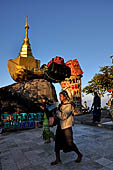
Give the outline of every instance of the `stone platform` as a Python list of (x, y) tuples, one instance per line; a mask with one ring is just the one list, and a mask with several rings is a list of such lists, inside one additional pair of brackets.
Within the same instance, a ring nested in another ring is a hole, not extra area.
[(93, 114), (94, 113), (90, 112), (86, 114), (76, 115), (75, 117), (75, 121), (77, 124), (81, 124), (93, 126), (97, 126), (102, 128), (113, 129), (113, 121), (110, 120), (112, 119), (110, 114), (109, 111), (105, 110), (102, 110), (101, 113), (101, 122), (100, 123), (96, 122), (97, 123), (93, 123)]
[[(9, 132), (0, 136), (0, 170), (55, 170), (75, 170), (73, 169), (82, 170), (112, 170), (113, 168), (113, 131), (109, 129), (99, 128), (99, 127), (76, 124), (73, 128), (74, 140), (80, 150), (83, 154), (83, 159), (81, 163), (75, 163), (76, 156), (74, 152), (66, 153), (61, 152), (61, 154), (62, 164), (57, 165), (52, 167), (49, 163), (55, 159), (54, 150), (54, 140), (53, 142), (52, 140), (50, 144), (44, 144), (44, 142), (42, 138), (42, 128), (21, 131), (15, 132)], [(55, 127), (51, 130), (55, 131)]]

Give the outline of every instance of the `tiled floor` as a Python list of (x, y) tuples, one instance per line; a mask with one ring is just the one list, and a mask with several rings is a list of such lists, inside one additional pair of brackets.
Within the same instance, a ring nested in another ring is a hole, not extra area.
[[(113, 170), (113, 131), (109, 129), (105, 129), (91, 126), (83, 125), (74, 125), (73, 130), (74, 140), (80, 150), (83, 154), (83, 159), (81, 163), (75, 163), (76, 155), (74, 152), (66, 153), (61, 152), (61, 154), (62, 164), (57, 165), (52, 167), (49, 163), (55, 159), (54, 150), (54, 144), (53, 140), (50, 144), (44, 144), (44, 142), (42, 138), (42, 129), (40, 128), (9, 133), (5, 135), (1, 135), (0, 138), (0, 170), (55, 170), (75, 170), (73, 169), (82, 170)], [(53, 131), (55, 131), (55, 128), (53, 128)]]

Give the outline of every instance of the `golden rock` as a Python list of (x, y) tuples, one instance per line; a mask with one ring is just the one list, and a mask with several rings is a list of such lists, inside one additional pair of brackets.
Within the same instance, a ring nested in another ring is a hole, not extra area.
[(25, 34), (24, 43), (22, 45), (19, 55), (16, 59), (12, 59), (8, 60), (8, 70), (10, 74), (14, 81), (15, 80), (17, 82), (26, 81), (34, 78), (38, 78), (42, 76), (43, 76), (44, 73), (40, 70), (40, 60), (37, 60), (33, 57), (31, 47), (29, 42), (28, 33), (29, 26), (28, 23), (28, 17), (26, 17)]

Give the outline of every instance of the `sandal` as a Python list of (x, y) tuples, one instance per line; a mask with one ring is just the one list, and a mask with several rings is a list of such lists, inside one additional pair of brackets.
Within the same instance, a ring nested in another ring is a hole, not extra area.
[(80, 163), (82, 159), (83, 155), (81, 154), (79, 154), (77, 160), (76, 158), (75, 162)]
[(59, 161), (55, 160), (57, 161), (51, 162), (52, 167), (53, 166), (56, 165), (62, 162), (60, 161), (62, 160), (57, 160)]

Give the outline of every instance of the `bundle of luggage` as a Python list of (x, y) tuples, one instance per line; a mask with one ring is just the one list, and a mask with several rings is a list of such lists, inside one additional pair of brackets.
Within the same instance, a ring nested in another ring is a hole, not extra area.
[(64, 59), (58, 56), (54, 57), (56, 58), (52, 58), (52, 60), (47, 64), (49, 65), (44, 66), (46, 65), (42, 66), (44, 70), (45, 66), (46, 68), (44, 74), (45, 72), (45, 78), (50, 81), (55, 83), (63, 81), (65, 78), (69, 78), (71, 74), (71, 69), (67, 66), (65, 65), (64, 60)]

